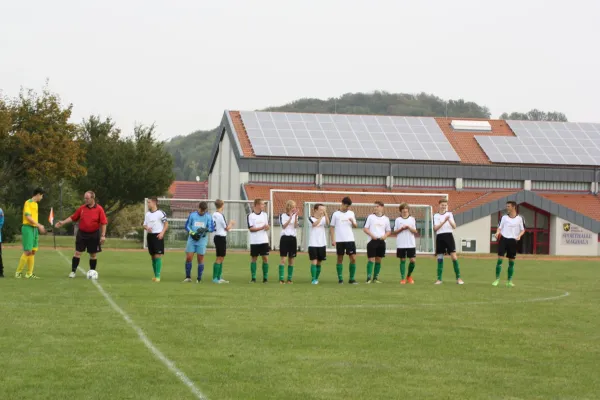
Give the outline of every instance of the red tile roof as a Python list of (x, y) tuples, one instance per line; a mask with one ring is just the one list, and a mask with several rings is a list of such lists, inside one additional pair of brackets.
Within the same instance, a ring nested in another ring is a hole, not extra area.
[(561, 194), (543, 193), (537, 192), (538, 195), (579, 213), (587, 216), (600, 222), (600, 197), (593, 194)]
[[(475, 136), (515, 136), (513, 132), (504, 120), (491, 120), (472, 118), (435, 118), (446, 137), (452, 145), (460, 158), (462, 164), (491, 164), (491, 162), (483, 150), (476, 141)], [(467, 132), (455, 131), (451, 126), (451, 122), (456, 119), (467, 120), (488, 121), (492, 127), (492, 131), (476, 132)]]
[(235, 129), (239, 141), (242, 148), (242, 152), (244, 157), (255, 157), (254, 151), (253, 149), (239, 111), (230, 111), (229, 113)]
[(197, 182), (185, 181), (174, 181), (169, 188), (169, 192), (173, 198), (178, 199), (191, 199), (196, 200), (203, 199), (207, 199), (208, 195), (208, 181)]

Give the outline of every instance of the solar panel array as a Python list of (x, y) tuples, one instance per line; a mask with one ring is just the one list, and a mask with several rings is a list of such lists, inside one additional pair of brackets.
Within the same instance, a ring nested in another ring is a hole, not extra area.
[(554, 122), (514, 121), (506, 121), (517, 137), (501, 136), (476, 136), (477, 141), (492, 162), (509, 163), (576, 165), (600, 165), (600, 124), (584, 123)]
[(460, 161), (459, 157), (439, 127), (434, 118), (422, 117), (369, 116), (351, 115), (262, 112), (240, 112), (242, 119), (255, 154), (259, 156), (379, 159), (412, 160)]

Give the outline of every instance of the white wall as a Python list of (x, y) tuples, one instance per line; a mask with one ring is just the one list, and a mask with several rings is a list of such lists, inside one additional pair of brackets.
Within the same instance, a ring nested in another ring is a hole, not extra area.
[(219, 145), (219, 150), (212, 173), (209, 176), (209, 198), (214, 199), (219, 198), (227, 200), (237, 200), (241, 199), (240, 184), (248, 182), (248, 173), (240, 173), (232, 145), (227, 133)]
[(457, 252), (461, 252), (462, 248), (461, 241), (463, 239), (474, 239), (477, 241), (475, 253), (490, 253), (491, 216), (487, 216), (457, 227), (454, 233), (457, 248)]
[[(557, 255), (591, 256), (595, 256), (599, 254), (598, 235), (582, 228), (568, 221), (552, 215), (550, 222), (550, 255)], [(564, 224), (570, 224), (570, 231), (564, 231)]]

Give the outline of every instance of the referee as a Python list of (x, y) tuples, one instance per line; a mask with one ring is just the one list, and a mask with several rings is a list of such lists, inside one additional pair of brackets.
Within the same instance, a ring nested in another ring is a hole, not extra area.
[(89, 191), (84, 194), (84, 204), (75, 211), (75, 213), (65, 220), (57, 222), (55, 226), (57, 229), (66, 224), (79, 221), (79, 229), (76, 236), (75, 251), (72, 261), (72, 270), (68, 278), (76, 278), (76, 271), (80, 261), (81, 253), (87, 251), (90, 257), (89, 264), (91, 270), (95, 270), (97, 265), (97, 253), (101, 252), (101, 245), (105, 242), (106, 236), (107, 219), (103, 208), (95, 202), (95, 192)]

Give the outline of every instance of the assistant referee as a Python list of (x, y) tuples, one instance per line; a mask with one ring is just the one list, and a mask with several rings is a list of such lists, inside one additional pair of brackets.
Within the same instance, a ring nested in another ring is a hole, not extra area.
[(73, 215), (63, 221), (60, 221), (55, 225), (57, 229), (68, 223), (79, 221), (79, 229), (76, 236), (75, 251), (72, 261), (72, 270), (68, 278), (75, 278), (77, 269), (80, 261), (81, 253), (87, 251), (90, 257), (89, 264), (91, 270), (95, 270), (97, 265), (97, 253), (101, 252), (101, 246), (105, 241), (107, 222), (106, 214), (103, 208), (95, 202), (95, 192), (89, 191), (84, 194), (84, 205), (78, 208)]

